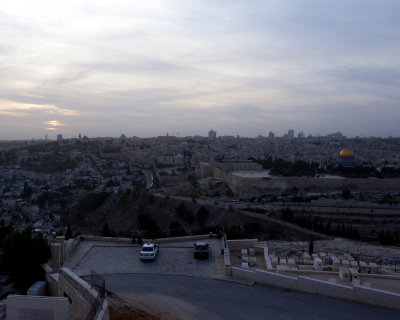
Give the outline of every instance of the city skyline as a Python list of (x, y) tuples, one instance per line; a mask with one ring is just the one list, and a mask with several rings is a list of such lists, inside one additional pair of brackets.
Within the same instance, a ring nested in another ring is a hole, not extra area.
[(0, 140), (42, 138), (46, 135), (53, 139), (60, 133), (67, 138), (76, 137), (79, 132), (90, 137), (105, 136), (150, 137), (181, 132), (181, 136), (206, 135), (212, 127), (219, 135), (266, 136), (270, 130), (281, 136), (291, 128), (297, 133), (324, 135), (339, 131), (349, 137), (400, 136), (399, 120), (400, 38), (400, 4), (396, 1), (340, 1), (323, 3), (319, 1), (221, 1), (217, 3), (210, 1), (183, 3), (176, 1), (127, 2), (123, 1), (18, 1), (0, 4), (0, 76)]

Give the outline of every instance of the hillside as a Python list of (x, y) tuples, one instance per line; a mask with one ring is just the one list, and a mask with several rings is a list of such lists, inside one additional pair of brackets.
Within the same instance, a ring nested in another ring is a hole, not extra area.
[[(133, 231), (144, 230), (144, 237), (159, 237), (209, 233), (212, 230), (215, 234), (223, 227), (230, 239), (237, 238), (256, 237), (262, 240), (274, 239), (291, 240), (303, 240), (308, 238), (295, 231), (289, 230), (277, 224), (244, 215), (233, 209), (229, 210), (211, 206), (202, 206), (192, 201), (185, 201), (168, 198), (158, 198), (149, 193), (139, 194), (118, 194), (103, 193), (88, 195), (64, 217), (65, 224), (70, 224), (74, 230), (80, 229), (81, 233), (103, 235), (105, 231), (114, 236), (131, 237)], [(105, 223), (108, 227), (108, 230), (104, 230)]]

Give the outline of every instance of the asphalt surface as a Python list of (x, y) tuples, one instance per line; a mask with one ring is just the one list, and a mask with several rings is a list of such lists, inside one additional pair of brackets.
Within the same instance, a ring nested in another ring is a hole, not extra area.
[(216, 239), (208, 239), (210, 246), (210, 260), (197, 260), (193, 258), (193, 241), (160, 243), (160, 251), (155, 261), (142, 261), (138, 258), (141, 246), (85, 241), (83, 241), (64, 264), (80, 276), (89, 275), (92, 270), (106, 278), (106, 288), (134, 306), (164, 315), (170, 320), (187, 319), (208, 319), (212, 320), (229, 319), (294, 319), (298, 320), (352, 319), (389, 319), (400, 319), (399, 311), (353, 302), (275, 288), (257, 284), (252, 286), (214, 279), (224, 279), (223, 270), (223, 260), (221, 254), (221, 241)]
[(160, 313), (170, 319), (185, 319), (189, 320), (198, 319), (218, 320), (227, 319), (273, 319), (320, 320), (355, 319), (366, 320), (370, 319), (379, 320), (400, 319), (400, 312), (393, 310), (353, 302), (275, 288), (262, 285), (247, 286), (235, 283), (209, 279), (181, 276), (149, 274), (134, 274), (126, 275), (120, 274), (118, 275), (105, 275), (106, 283), (106, 289), (116, 294), (129, 303), (147, 311)]
[(92, 269), (95, 273), (102, 274), (115, 274), (138, 273), (165, 274), (191, 276), (206, 278), (213, 278), (218, 274), (223, 273), (223, 261), (220, 255), (221, 245), (221, 240), (215, 239), (206, 239), (206, 242), (210, 244), (210, 258), (205, 260), (193, 259), (194, 246), (195, 241), (177, 242), (160, 243), (159, 248), (159, 253), (154, 261), (143, 261), (139, 259), (141, 247), (141, 245), (120, 245), (107, 243), (84, 241), (79, 245), (75, 253), (64, 265), (80, 276), (90, 275)]

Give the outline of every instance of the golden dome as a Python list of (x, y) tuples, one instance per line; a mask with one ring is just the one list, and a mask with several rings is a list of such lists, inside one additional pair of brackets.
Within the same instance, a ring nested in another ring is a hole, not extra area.
[(354, 152), (350, 149), (346, 148), (340, 151), (340, 157), (354, 157)]

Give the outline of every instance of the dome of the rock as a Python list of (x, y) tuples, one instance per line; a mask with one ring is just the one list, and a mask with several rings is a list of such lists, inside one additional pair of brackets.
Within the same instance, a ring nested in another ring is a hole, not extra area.
[(340, 157), (343, 158), (354, 158), (354, 152), (350, 149), (346, 148), (340, 151)]

